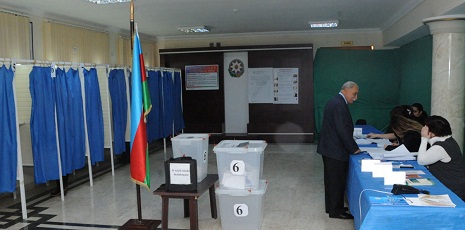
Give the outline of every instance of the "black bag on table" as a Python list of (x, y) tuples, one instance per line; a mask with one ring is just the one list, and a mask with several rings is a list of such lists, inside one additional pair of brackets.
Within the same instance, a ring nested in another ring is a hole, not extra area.
[(197, 167), (196, 160), (191, 157), (181, 157), (175, 158), (171, 157), (169, 160), (165, 161), (165, 185), (166, 191), (187, 192), (195, 192), (197, 189)]

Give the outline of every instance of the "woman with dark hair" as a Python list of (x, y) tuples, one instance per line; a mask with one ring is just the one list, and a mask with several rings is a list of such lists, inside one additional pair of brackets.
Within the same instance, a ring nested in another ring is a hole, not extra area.
[(404, 116), (400, 115), (395, 115), (391, 117), (390, 125), (394, 133), (397, 138), (399, 143), (385, 146), (385, 149), (389, 151), (395, 149), (400, 145), (404, 144), (407, 149), (411, 152), (418, 152), (421, 141), (421, 133), (422, 125), (415, 121)]
[(420, 123), (420, 124), (425, 125), (425, 120), (428, 116), (427, 114), (424, 110), (422, 104), (418, 103), (414, 103), (411, 107), (412, 108), (413, 118), (415, 120)]
[[(432, 174), (447, 187), (463, 200), (465, 201), (465, 164), (463, 160), (461, 150), (457, 142), (452, 136), (451, 128), (449, 122), (444, 118), (440, 116), (431, 116), (425, 119), (425, 125), (421, 131), (421, 143), (417, 159), (418, 163), (422, 165), (425, 165)], [(428, 142), (431, 146), (429, 149), (427, 148)]]

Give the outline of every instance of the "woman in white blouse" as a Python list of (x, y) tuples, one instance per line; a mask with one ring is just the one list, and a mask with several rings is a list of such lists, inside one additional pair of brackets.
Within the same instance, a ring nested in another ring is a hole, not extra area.
[[(452, 136), (451, 128), (449, 122), (444, 118), (440, 116), (431, 116), (425, 119), (425, 125), (421, 131), (421, 142), (417, 159), (418, 163), (426, 166), (431, 173), (442, 183), (462, 199), (465, 200), (465, 165), (460, 147)], [(431, 147), (427, 148), (429, 143)]]

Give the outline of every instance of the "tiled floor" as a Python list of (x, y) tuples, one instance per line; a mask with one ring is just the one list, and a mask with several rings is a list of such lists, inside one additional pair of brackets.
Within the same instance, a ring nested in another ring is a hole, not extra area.
[[(54, 182), (48, 186), (28, 184), (26, 192), (29, 218), (24, 222), (21, 217), (21, 210), (19, 194), (15, 200), (11, 194), (0, 196), (0, 229), (117, 229), (130, 219), (137, 219), (136, 186), (130, 179), (129, 172), (129, 165), (117, 164), (114, 177), (107, 163), (94, 168), (94, 176), (93, 187), (90, 187), (88, 179), (86, 175), (87, 169), (80, 170), (77, 174), (71, 177), (70, 189), (64, 201), (57, 197), (49, 197), (50, 190), (54, 188)], [(268, 187), (263, 198), (264, 204), (263, 209), (262, 229), (268, 230), (295, 229), (307, 230), (330, 229), (354, 229), (353, 220), (330, 219), (324, 211), (324, 193), (322, 160), (320, 155), (316, 153), (316, 145), (310, 144), (268, 144), (264, 152), (264, 161), (263, 176), (268, 182)], [(142, 214), (144, 219), (161, 219), (161, 198), (152, 194), (155, 189), (164, 182), (164, 152), (161, 146), (152, 147), (150, 156), (151, 164), (151, 191), (141, 188)], [(219, 219), (211, 219), (208, 192), (199, 198), (199, 228), (209, 230), (221, 229), (221, 214), (218, 206)], [(182, 200), (171, 199), (169, 209), (169, 229), (189, 229), (189, 218), (184, 218)], [(216, 157), (210, 144), (208, 172), (217, 174)], [(26, 177), (26, 183), (31, 181), (30, 169), (25, 169)], [(172, 150), (168, 146), (166, 155), (171, 156)]]

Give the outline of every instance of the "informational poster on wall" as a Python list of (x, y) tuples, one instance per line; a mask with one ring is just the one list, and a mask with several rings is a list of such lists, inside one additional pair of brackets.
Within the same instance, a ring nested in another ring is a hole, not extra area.
[(249, 68), (248, 71), (249, 72), (248, 79), (248, 89), (249, 103), (273, 103), (274, 94), (273, 91), (273, 68)]
[(191, 66), (185, 66), (185, 80), (186, 90), (219, 90), (218, 65), (195, 65)]
[(273, 104), (298, 104), (298, 87), (299, 83), (298, 68), (274, 68), (273, 71), (274, 72), (273, 77), (273, 89), (274, 95)]

